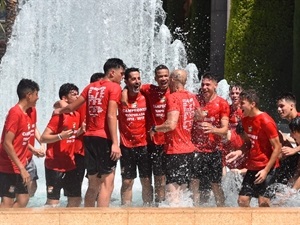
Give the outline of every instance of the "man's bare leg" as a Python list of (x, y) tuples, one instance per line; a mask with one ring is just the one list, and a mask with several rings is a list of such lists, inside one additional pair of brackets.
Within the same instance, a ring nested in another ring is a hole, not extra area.
[(114, 183), (115, 171), (114, 171), (109, 174), (102, 175), (100, 181), (100, 187), (97, 204), (97, 207), (109, 207), (110, 202), (112, 193), (114, 188)]
[(121, 205), (128, 206), (130, 206), (132, 202), (132, 189), (134, 181), (133, 179), (122, 179), (121, 194)]
[(142, 187), (142, 194), (143, 204), (146, 206), (151, 206), (153, 202), (153, 188), (151, 183), (152, 179), (150, 178), (140, 178)]
[(88, 175), (88, 187), (85, 195), (84, 202), (84, 207), (95, 207), (95, 202), (96, 202), (99, 191), (100, 185), (100, 178), (99, 178), (96, 173), (95, 175)]

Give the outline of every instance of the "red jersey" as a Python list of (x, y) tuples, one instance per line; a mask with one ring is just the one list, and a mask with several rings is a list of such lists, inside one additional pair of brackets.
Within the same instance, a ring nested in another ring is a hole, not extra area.
[(235, 129), (238, 124), (239, 120), (240, 122), (243, 116), (243, 113), (241, 108), (238, 108), (234, 110), (232, 104), (230, 107), (229, 124), (229, 128), (234, 129)]
[[(162, 90), (157, 86), (150, 84), (146, 84), (141, 86), (141, 92), (146, 98), (147, 104), (147, 108), (151, 110), (147, 110), (147, 130), (148, 130), (154, 125), (160, 125), (164, 123), (165, 119), (166, 98), (170, 93), (169, 89), (165, 90)], [(154, 134), (154, 136), (152, 140), (156, 145), (161, 145), (165, 143), (164, 136), (164, 134), (160, 132)]]
[(205, 115), (203, 121), (195, 121), (192, 132), (192, 140), (196, 147), (197, 147), (196, 151), (201, 152), (210, 153), (222, 149), (221, 143), (222, 137), (218, 135), (210, 133), (205, 135), (201, 127), (201, 122), (207, 122), (218, 128), (222, 127), (221, 126), (221, 118), (225, 117), (229, 117), (230, 110), (229, 109), (229, 105), (226, 100), (218, 96), (211, 101), (206, 103), (203, 100), (198, 94), (197, 98), (200, 103), (202, 111)]
[[(83, 138), (83, 134), (79, 135), (81, 136), (76, 137), (75, 142), (75, 153), (84, 156)], [(86, 101), (81, 107), (76, 110), (79, 113), (80, 117), (80, 121), (79, 125), (81, 128), (82, 123), (85, 121), (86, 115)]]
[[(31, 120), (31, 131), (29, 143), (30, 144), (34, 147), (35, 143), (35, 133), (37, 117), (36, 108), (34, 107), (32, 107), (27, 110), (27, 113)], [(27, 158), (29, 162), (32, 159), (33, 153), (28, 149), (27, 154)]]
[(27, 162), (27, 157), (28, 145), (30, 137), (32, 124), (30, 117), (31, 113), (24, 113), (21, 109), (17, 103), (15, 106), (10, 109), (6, 118), (5, 123), (3, 129), (0, 147), (0, 172), (7, 173), (11, 173), (20, 174), (20, 170), (11, 159), (10, 159), (3, 146), (4, 138), (6, 133), (10, 131), (16, 135), (13, 141), (13, 146), (15, 150), (17, 156), (23, 165), (25, 166)]
[(74, 134), (70, 138), (61, 140), (56, 142), (47, 144), (47, 148), (45, 162), (45, 167), (49, 169), (57, 171), (64, 172), (72, 170), (76, 168), (75, 163), (74, 155), (75, 151), (75, 139), (79, 126), (79, 120), (80, 116), (78, 112), (73, 112), (73, 113), (57, 115), (53, 115), (49, 122), (47, 126), (50, 129), (56, 134), (60, 133), (64, 130), (74, 129)]
[(146, 101), (144, 96), (140, 93), (135, 97), (128, 97), (128, 105), (119, 104), (119, 120), (120, 142), (121, 144), (129, 148), (141, 146), (147, 146), (146, 136), (147, 132), (146, 127)]
[(165, 150), (166, 154), (178, 154), (191, 153), (195, 151), (195, 147), (191, 141), (191, 132), (196, 108), (200, 108), (199, 103), (193, 94), (185, 90), (181, 91), (175, 92), (167, 96), (166, 113), (173, 111), (179, 111), (179, 116), (177, 125), (175, 129), (171, 131), (165, 133)]
[(121, 88), (119, 84), (106, 80), (102, 80), (90, 84), (82, 91), (81, 95), (86, 101), (87, 104), (86, 109), (86, 129), (85, 136), (98, 136), (104, 138), (111, 139), (107, 121), (107, 113), (109, 101), (114, 101), (119, 103), (121, 98)]
[[(275, 123), (273, 119), (266, 113), (262, 113), (254, 117), (246, 117), (242, 118), (243, 127), (249, 138), (251, 143), (251, 147), (248, 154), (247, 166), (249, 170), (260, 170), (264, 168), (267, 164), (270, 158), (273, 151), (272, 146), (269, 140), (278, 137), (278, 131)], [(277, 160), (274, 166), (275, 168), (279, 166), (279, 161)]]

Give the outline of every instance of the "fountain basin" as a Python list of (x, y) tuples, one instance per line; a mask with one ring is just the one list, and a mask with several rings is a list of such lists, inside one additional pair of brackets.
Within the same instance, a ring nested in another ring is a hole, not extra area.
[(90, 225), (94, 224), (109, 225), (203, 225), (220, 225), (224, 224), (239, 225), (281, 224), (298, 225), (300, 217), (300, 208), (26, 208), (22, 209), (0, 209), (0, 224), (11, 225), (18, 225), (16, 224), (29, 225), (35, 224), (44, 225)]

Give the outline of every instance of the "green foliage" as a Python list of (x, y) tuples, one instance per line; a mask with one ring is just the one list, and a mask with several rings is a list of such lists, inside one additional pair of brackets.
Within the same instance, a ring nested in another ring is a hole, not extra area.
[(262, 101), (261, 109), (268, 111), (274, 110), (274, 97), (278, 96), (280, 92), (287, 91), (291, 91), (292, 71), (292, 49), (294, 0), (274, 0), (270, 1), (252, 0), (231, 0), (231, 7), (229, 25), (226, 39), (225, 66), (225, 78), (229, 81), (240, 82), (246, 88), (254, 88), (258, 91)]

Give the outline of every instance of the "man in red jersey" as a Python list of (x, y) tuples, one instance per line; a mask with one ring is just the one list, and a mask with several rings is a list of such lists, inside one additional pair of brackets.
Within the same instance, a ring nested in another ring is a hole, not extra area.
[[(236, 84), (232, 84), (229, 88), (229, 96), (232, 102), (230, 106), (229, 125), (229, 129), (227, 135), (227, 141), (228, 142), (224, 141), (224, 145), (223, 160), (225, 165), (232, 171), (237, 172), (243, 175), (247, 172), (245, 165), (246, 157), (241, 157), (236, 161), (230, 164), (226, 165), (225, 160), (225, 156), (231, 151), (249, 147), (250, 143), (249, 139), (241, 129), (241, 118), (243, 117), (243, 113), (240, 105), (240, 101), (239, 96), (243, 89), (240, 85)], [(224, 175), (224, 168), (223, 173)]]
[(28, 145), (30, 137), (32, 124), (31, 115), (29, 114), (33, 111), (28, 111), (28, 109), (35, 106), (38, 99), (38, 95), (39, 87), (37, 83), (28, 79), (22, 79), (17, 86), (17, 92), (19, 100), (17, 104), (9, 110), (4, 126), (1, 139), (0, 150), (0, 191), (1, 203), (0, 207), (4, 208), (15, 207), (26, 207), (29, 200), (27, 186), (31, 179), (30, 175), (26, 169)]
[[(280, 165), (276, 173), (276, 182), (280, 183), (287, 184), (292, 177), (294, 176), (298, 166), (300, 155), (299, 156), (300, 146), (293, 147), (287, 139), (289, 137), (282, 137), (286, 140), (281, 144), (283, 145), (281, 150)], [(277, 110), (281, 118), (290, 122), (294, 118), (300, 115), (296, 108), (296, 98), (293, 94), (288, 92), (289, 93), (284, 93), (280, 95), (277, 99)]]
[[(260, 207), (266, 207), (270, 206), (270, 200), (272, 193), (268, 188), (275, 180), (276, 169), (279, 165), (278, 157), (281, 150), (281, 145), (276, 124), (272, 118), (267, 113), (260, 111), (258, 107), (259, 103), (259, 98), (257, 95), (256, 91), (251, 89), (252, 90), (244, 91), (240, 94), (241, 103), (241, 107), (243, 111), (242, 125), (249, 138), (251, 143), (251, 147), (248, 153), (247, 164), (247, 171), (242, 183), (242, 187), (239, 194), (238, 203), (240, 207), (249, 207), (251, 198), (254, 197), (258, 197), (258, 203)], [(241, 154), (241, 150), (227, 154), (227, 159), (229, 162), (236, 158)]]
[[(89, 84), (83, 91), (76, 101), (63, 108), (54, 110), (56, 114), (64, 113), (73, 111), (80, 107), (85, 101), (87, 105), (86, 122), (86, 130), (84, 138), (85, 154), (85, 163), (89, 181), (86, 195), (90, 193), (93, 195), (88, 198), (90, 202), (85, 201), (85, 207), (94, 207), (98, 191), (99, 190), (97, 205), (99, 207), (108, 207), (109, 205), (114, 186), (115, 169), (116, 167), (117, 161), (121, 156), (121, 152), (118, 140), (117, 119), (118, 103), (120, 102), (121, 94), (121, 89), (120, 84), (124, 75), (125, 65), (121, 59), (115, 58), (109, 58), (104, 65), (104, 69), (105, 77), (99, 81)], [(88, 191), (91, 189), (95, 191)]]
[(151, 138), (157, 133), (165, 133), (165, 146), (164, 144), (165, 158), (166, 188), (166, 199), (170, 205), (178, 205), (183, 192), (185, 191), (190, 180), (192, 160), (193, 160), (193, 152), (195, 151), (195, 147), (191, 141), (191, 130), (196, 110), (199, 110), (198, 114), (200, 115), (200, 106), (194, 95), (184, 89), (187, 78), (187, 74), (185, 70), (174, 70), (170, 76), (170, 88), (171, 94), (166, 97), (166, 119), (164, 123), (159, 125), (154, 125), (150, 131)]
[(129, 68), (125, 70), (125, 75), (124, 79), (126, 84), (128, 96), (128, 101), (127, 105), (119, 104), (119, 118), (120, 144), (122, 156), (120, 160), (122, 180), (121, 195), (121, 205), (130, 206), (132, 202), (132, 189), (134, 181), (137, 175), (136, 167), (138, 167), (142, 188), (142, 197), (144, 206), (151, 205), (153, 201), (153, 192), (151, 182), (151, 178), (152, 174), (150, 156), (147, 150), (146, 111), (147, 110), (145, 97), (140, 93), (141, 79), (139, 69), (135, 68)]
[[(81, 202), (81, 182), (77, 174), (75, 159), (75, 139), (82, 131), (78, 131), (81, 125), (80, 122), (80, 116), (78, 112), (72, 112), (59, 115), (53, 114), (41, 137), (41, 142), (47, 143), (47, 147), (45, 163), (45, 169), (47, 193), (47, 200), (45, 204), (47, 206), (56, 207), (59, 203), (61, 189), (64, 189), (64, 194), (68, 200), (67, 207), (79, 207)], [(64, 83), (59, 90), (59, 98), (71, 105), (78, 97), (78, 87), (70, 83)]]
[[(169, 69), (164, 65), (160, 65), (155, 68), (155, 80), (157, 83), (157, 85), (149, 84), (145, 84), (141, 86), (140, 92), (145, 96), (148, 110), (147, 111), (147, 131), (154, 125), (159, 125), (165, 122), (165, 116), (166, 98), (170, 93), (168, 86), (169, 86)], [(152, 169), (154, 177), (155, 203), (158, 204), (165, 200), (165, 175), (163, 167), (163, 161), (164, 147), (165, 141), (163, 133), (155, 133), (151, 140), (148, 135), (148, 151), (151, 156)], [(127, 99), (127, 92), (125, 88), (122, 94), (122, 99)], [(123, 100), (123, 102), (127, 102), (127, 100)]]
[(217, 206), (224, 206), (225, 202), (224, 192), (221, 185), (222, 177), (222, 138), (226, 136), (228, 130), (229, 108), (227, 101), (217, 95), (216, 91), (217, 85), (217, 81), (215, 77), (208, 73), (205, 73), (202, 78), (200, 92), (197, 96), (198, 100), (200, 103), (202, 112), (204, 117), (202, 121), (195, 121), (192, 132), (192, 141), (197, 148), (194, 156), (193, 163), (192, 177), (190, 187), (193, 194), (193, 198), (195, 206), (207, 202), (210, 192), (210, 185), (214, 194)]

